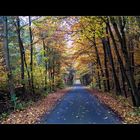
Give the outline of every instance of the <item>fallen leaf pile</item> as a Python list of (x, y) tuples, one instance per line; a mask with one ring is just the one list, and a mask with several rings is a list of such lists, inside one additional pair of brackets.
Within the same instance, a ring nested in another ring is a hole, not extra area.
[(68, 89), (58, 90), (57, 92), (49, 94), (49, 95), (41, 100), (38, 101), (25, 109), (26, 110), (21, 111), (17, 111), (13, 112), (4, 120), (0, 122), (2, 124), (33, 124), (37, 122), (43, 114), (48, 113), (53, 109), (57, 102), (58, 101), (60, 101), (65, 94), (70, 90), (70, 88), (66, 88)]
[(120, 118), (122, 119), (124, 124), (139, 124), (140, 122), (140, 115), (136, 114), (136, 108), (131, 105), (131, 103), (128, 103), (127, 99), (122, 97), (120, 98), (114, 98), (113, 95), (107, 92), (102, 92), (95, 89), (91, 89), (87, 88), (90, 92), (91, 94), (96, 96), (100, 101), (101, 102), (111, 109), (112, 110), (117, 113)]

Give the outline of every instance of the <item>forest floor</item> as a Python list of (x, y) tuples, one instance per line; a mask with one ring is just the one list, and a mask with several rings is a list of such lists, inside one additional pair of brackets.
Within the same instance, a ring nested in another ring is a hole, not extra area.
[(2, 119), (0, 123), (1, 124), (33, 124), (37, 122), (44, 113), (49, 113), (49, 111), (53, 109), (58, 101), (60, 101), (63, 97), (71, 88), (72, 87), (67, 87), (69, 88), (61, 89), (60, 89), (56, 92), (48, 94), (47, 96), (42, 99), (38, 101), (33, 103), (33, 104), (22, 110), (17, 110), (11, 113), (7, 117)]

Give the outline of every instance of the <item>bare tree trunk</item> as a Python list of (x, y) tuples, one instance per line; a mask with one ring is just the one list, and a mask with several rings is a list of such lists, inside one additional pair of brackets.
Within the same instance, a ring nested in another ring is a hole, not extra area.
[[(48, 63), (48, 61), (47, 63), (45, 59), (45, 87), (44, 89), (47, 90), (47, 77), (48, 65), (47, 67)], [(47, 57), (46, 53), (47, 49), (46, 51), (46, 46), (43, 38), (43, 43), (44, 55), (45, 58)]]
[[(4, 51), (6, 66), (6, 68), (8, 80), (8, 86), (11, 98), (13, 97), (11, 96), (15, 96), (15, 90), (13, 77), (11, 68), (10, 63), (10, 57), (8, 43), (8, 30), (7, 17), (5, 16), (3, 17), (4, 25), (3, 23), (4, 27)], [(14, 108), (15, 106), (16, 100), (15, 102), (14, 100)]]
[(107, 61), (107, 52), (106, 47), (102, 38), (103, 49), (104, 51), (104, 63), (105, 69), (105, 73), (106, 77), (105, 75), (106, 79), (106, 84), (107, 86), (106, 91), (110, 91), (110, 86), (109, 79), (109, 75)]
[(25, 91), (25, 82), (24, 69), (24, 55), (25, 51), (24, 53), (24, 48), (23, 48), (20, 36), (20, 20), (18, 16), (16, 20), (17, 24), (17, 29), (18, 39), (20, 51), (21, 61), (21, 76), (23, 89), (22, 90), (23, 94)]
[[(134, 47), (133, 38), (129, 38), (129, 41), (128, 46), (130, 59), (131, 67), (132, 74), (134, 75), (134, 66), (135, 68), (134, 59)], [(137, 38), (136, 39), (137, 41)], [(136, 45), (137, 45), (137, 44), (136, 43)]]
[(52, 61), (51, 50), (52, 49), (48, 48), (49, 57), (48, 66), (48, 72), (49, 86), (50, 92), (52, 92)]
[[(97, 74), (98, 78), (98, 86), (100, 90), (101, 88), (101, 81), (99, 72), (99, 70)], [(97, 66), (97, 69), (99, 69), (99, 66)], [(97, 63), (97, 65), (98, 65), (98, 64)]]
[[(94, 45), (96, 55), (97, 61), (97, 62), (99, 65), (100, 71), (101, 69), (101, 75), (103, 79), (104, 77), (104, 73), (102, 67), (100, 58), (97, 46), (96, 45), (95, 31), (94, 31), (93, 44), (94, 42), (93, 46)], [(104, 91), (106, 91), (106, 84), (104, 78), (103, 81)]]
[(53, 90), (55, 90), (55, 74), (54, 76), (55, 72), (55, 52), (53, 52), (53, 56), (52, 65), (52, 80)]
[(35, 93), (34, 86), (33, 72), (33, 42), (32, 37), (31, 24), (31, 16), (29, 16), (29, 26), (30, 40), (30, 48), (31, 46), (30, 50), (30, 54), (31, 52), (30, 57), (30, 65), (31, 77), (31, 81), (32, 91), (33, 95)]
[(23, 88), (22, 92), (25, 93), (25, 78), (24, 71), (25, 73), (24, 67), (24, 63), (25, 65), (28, 77), (28, 82), (30, 87), (31, 85), (30, 78), (30, 74), (27, 66), (25, 54), (25, 51), (22, 40), (21, 41), (20, 30), (20, 20), (18, 16), (16, 20), (17, 22), (17, 32), (19, 45), (21, 58), (21, 76)]
[(127, 95), (125, 82), (125, 77), (121, 68), (120, 67), (121, 72), (122, 84), (123, 88), (123, 92), (126, 98), (127, 98)]
[[(107, 49), (107, 52), (109, 59), (110, 57), (109, 61), (110, 59), (110, 63), (112, 67), (113, 76), (115, 85), (116, 93), (117, 94), (119, 94), (120, 96), (121, 92), (120, 85), (116, 72), (113, 58), (110, 45), (109, 37), (107, 37), (107, 41), (104, 40), (105, 45)], [(106, 27), (106, 32), (108, 35), (108, 31)]]

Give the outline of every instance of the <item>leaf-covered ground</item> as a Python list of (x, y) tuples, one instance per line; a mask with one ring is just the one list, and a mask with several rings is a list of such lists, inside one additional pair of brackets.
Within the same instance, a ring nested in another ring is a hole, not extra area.
[[(58, 101), (60, 101), (62, 98), (71, 88), (67, 88), (67, 89), (60, 90), (54, 93), (49, 94), (49, 95), (41, 100), (38, 101), (29, 106), (25, 109), (21, 111), (18, 110), (10, 114), (10, 115), (0, 122), (2, 124), (33, 124), (37, 122), (43, 114), (48, 113), (54, 108)], [(96, 96), (100, 101), (111, 109), (115, 112), (123, 119), (124, 123), (131, 124), (139, 124), (140, 122), (140, 108), (134, 108), (128, 100), (126, 100), (126, 98), (119, 96), (121, 97), (114, 96), (113, 94), (105, 92), (97, 91), (99, 90), (87, 88), (90, 92), (92, 94)]]
[(71, 88), (65, 88), (67, 89), (59, 90), (57, 92), (49, 94), (49, 95), (41, 100), (40, 100), (35, 103), (33, 103), (33, 104), (22, 111), (20, 111), (18, 110), (12, 113), (7, 117), (6, 118), (6, 119), (0, 122), (2, 124), (32, 124), (37, 123), (35, 122), (39, 120), (39, 119), (44, 113), (48, 113), (54, 108), (58, 101), (60, 101), (63, 97), (70, 89)]
[(140, 122), (140, 108), (136, 108), (132, 106), (130, 102), (128, 100), (130, 99), (127, 99), (121, 96), (120, 97), (116, 97), (111, 94), (106, 92), (102, 92), (95, 89), (89, 89), (88, 87), (88, 91), (89, 90), (91, 94), (95, 95), (100, 101), (111, 109), (115, 112), (123, 119), (124, 123), (129, 124), (139, 124)]

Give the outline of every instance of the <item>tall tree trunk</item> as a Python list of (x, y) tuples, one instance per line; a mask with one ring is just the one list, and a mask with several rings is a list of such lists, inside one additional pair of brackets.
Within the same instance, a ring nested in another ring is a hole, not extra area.
[(52, 80), (53, 90), (55, 90), (55, 74), (54, 76), (55, 72), (55, 52), (53, 52), (53, 56), (52, 65)]
[(52, 69), (52, 59), (51, 52), (51, 48), (48, 48), (49, 57), (48, 66), (48, 72), (49, 86), (50, 92), (52, 92), (52, 73), (51, 75)]
[[(8, 43), (8, 30), (7, 17), (5, 16), (3, 17), (4, 25), (3, 23), (4, 27), (4, 52), (5, 58), (6, 68), (8, 80), (8, 85), (11, 98), (11, 100), (14, 95), (15, 97), (15, 90), (13, 77), (11, 68), (10, 63), (10, 57)], [(13, 100), (14, 104), (14, 109), (16, 104), (16, 101)]]
[(91, 69), (90, 67), (91, 71), (91, 85), (93, 89), (93, 77), (94, 73), (93, 68), (93, 61), (91, 64)]
[(30, 73), (28, 69), (25, 55), (25, 51), (22, 40), (21, 41), (21, 37), (20, 34), (21, 36), (20, 31), (20, 20), (18, 16), (16, 20), (17, 22), (17, 31), (19, 46), (20, 50), (21, 62), (21, 76), (23, 88), (22, 87), (22, 92), (25, 93), (25, 78), (24, 71), (25, 73), (24, 66), (25, 63), (25, 66), (27, 72), (28, 78), (29, 88), (31, 86), (30, 77)]
[(31, 75), (31, 79), (32, 93), (34, 94), (35, 93), (34, 86), (33, 72), (33, 41), (32, 36), (31, 23), (31, 16), (29, 16), (29, 27), (30, 41), (30, 67)]
[[(101, 69), (101, 75), (103, 79), (104, 77), (104, 75), (101, 63), (98, 50), (96, 45), (94, 45), (95, 50), (97, 58), (97, 61), (99, 65), (100, 71)], [(103, 81), (104, 91), (106, 91), (106, 84), (104, 78)]]
[[(47, 90), (47, 77), (48, 65), (47, 67), (48, 63), (48, 61), (47, 63), (45, 59), (45, 88), (43, 89)], [(43, 38), (43, 44), (44, 54), (44, 58), (48, 57), (47, 56), (46, 53), (47, 49), (46, 51), (46, 46)]]
[(20, 34), (20, 20), (18, 16), (17, 16), (16, 20), (17, 24), (17, 29), (18, 39), (20, 51), (21, 61), (21, 75), (22, 85), (23, 87), (22, 92), (25, 93), (25, 82), (24, 69), (24, 55), (25, 51), (24, 53), (24, 48), (23, 48), (21, 39)]
[[(93, 46), (94, 45), (96, 55), (97, 61), (97, 62), (99, 65), (100, 71), (101, 69), (101, 75), (103, 79), (104, 77), (104, 73), (102, 67), (100, 58), (97, 46), (96, 45), (95, 31), (94, 31), (93, 44), (94, 42)], [(106, 84), (104, 78), (103, 81), (104, 91), (106, 91)]]
[[(100, 90), (101, 88), (101, 81), (99, 71), (97, 72), (98, 80), (98, 86)], [(99, 69), (99, 66), (97, 66), (97, 69)], [(97, 63), (97, 65), (98, 65), (98, 64)]]
[[(129, 38), (128, 48), (129, 50), (129, 55), (130, 57), (131, 69), (134, 76), (134, 66), (135, 68), (134, 59), (134, 47), (135, 43), (134, 45), (133, 40), (132, 38)], [(136, 39), (137, 41), (137, 38)], [(137, 44), (136, 43), (136, 45), (137, 45)]]
[(107, 58), (107, 52), (106, 47), (102, 38), (103, 49), (104, 51), (104, 59), (105, 73), (106, 80), (107, 90), (105, 91), (110, 91), (110, 86), (109, 79), (109, 75), (107, 61), (108, 61)]
[[(116, 92), (116, 94), (120, 94), (119, 95), (121, 94), (121, 90), (120, 85), (116, 72), (113, 58), (111, 50), (109, 37), (107, 36), (107, 41), (104, 40), (105, 45), (107, 49), (107, 52), (109, 59), (110, 57), (109, 61), (110, 59), (110, 63), (112, 67), (112, 69), (114, 80)], [(108, 31), (106, 27), (106, 31), (107, 35), (108, 35)]]
[(126, 86), (125, 82), (125, 78), (124, 74), (122, 70), (122, 68), (120, 68), (121, 72), (122, 84), (123, 88), (123, 92), (126, 98), (127, 98)]

